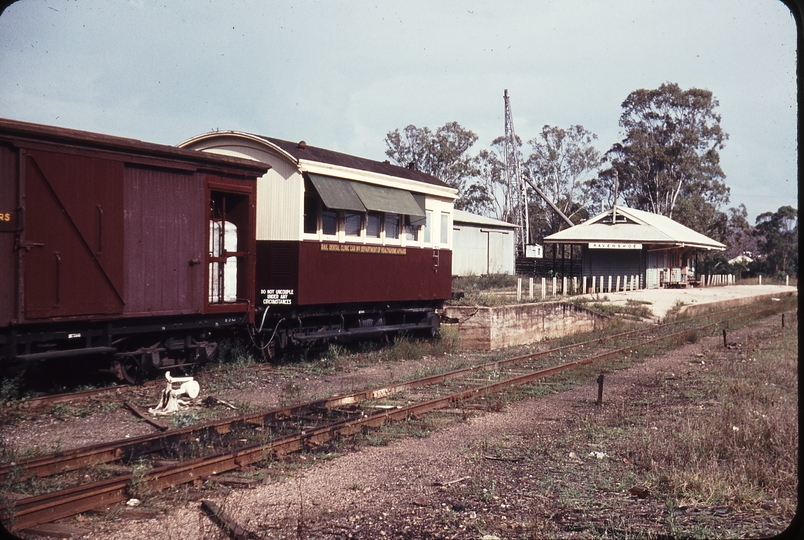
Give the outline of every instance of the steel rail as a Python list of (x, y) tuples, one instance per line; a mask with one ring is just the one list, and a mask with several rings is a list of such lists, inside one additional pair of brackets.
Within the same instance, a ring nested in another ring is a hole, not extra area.
[[(148, 470), (136, 479), (130, 474), (61, 491), (17, 500), (0, 518), (11, 523), (11, 528), (15, 530), (23, 529), (128, 499), (128, 488), (134, 481), (147, 490), (156, 491), (205, 478), (272, 457), (277, 457), (338, 438), (353, 435), (369, 427), (376, 428), (390, 422), (420, 416), (429, 412), (465, 402), (482, 395), (488, 395), (510, 387), (522, 385), (581, 366), (594, 364), (633, 351), (634, 346), (630, 345), (625, 347), (582, 359), (547, 368), (487, 385), (354, 420), (344, 420), (263, 444), (254, 444), (234, 451), (195, 459), (175, 465), (168, 465)], [(728, 322), (749, 317), (763, 317), (781, 311), (780, 306), (740, 315), (729, 320), (715, 322), (695, 328), (689, 328), (644, 342), (638, 346), (648, 345), (683, 336), (692, 330), (700, 331)]]
[(296, 417), (308, 410), (317, 408), (332, 409), (342, 406), (353, 405), (368, 400), (374, 400), (415, 388), (437, 384), (463, 377), (472, 373), (505, 367), (592, 346), (611, 341), (634, 337), (693, 322), (699, 318), (707, 318), (742, 311), (746, 306), (740, 306), (732, 309), (711, 313), (688, 319), (642, 328), (506, 359), (497, 360), (413, 380), (280, 408), (227, 418), (175, 430), (68, 450), (49, 455), (35, 457), (0, 465), (0, 485), (11, 476), (20, 481), (33, 476), (42, 477), (125, 459), (131, 460), (137, 457), (161, 450), (169, 445), (193, 437), (214, 433), (223, 434), (231, 431), (233, 425), (265, 425), (273, 421)]

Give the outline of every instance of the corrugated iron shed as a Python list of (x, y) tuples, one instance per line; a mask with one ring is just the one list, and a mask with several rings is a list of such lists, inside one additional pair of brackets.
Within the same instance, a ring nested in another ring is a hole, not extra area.
[(453, 247), (453, 275), (515, 274), (515, 237), (514, 232), (520, 226), (459, 210), (453, 210), (453, 221), (454, 238)]
[(459, 210), (453, 210), (453, 221), (456, 223), (464, 223), (483, 226), (507, 229), (514, 229), (519, 228), (519, 225), (512, 224), (507, 222), (488, 217), (482, 216)]

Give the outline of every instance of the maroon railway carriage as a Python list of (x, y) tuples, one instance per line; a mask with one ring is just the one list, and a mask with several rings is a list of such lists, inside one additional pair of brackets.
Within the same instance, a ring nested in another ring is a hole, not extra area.
[[(119, 375), (129, 378), (138, 369), (168, 368), (206, 355), (217, 330), (252, 322), (255, 293), (256, 237), (255, 223), (256, 181), (269, 167), (257, 162), (109, 136), (0, 119), (0, 276), (0, 351), (4, 360), (38, 360), (97, 354), (113, 355)], [(224, 234), (236, 235), (236, 249), (224, 245)]]
[(437, 333), (439, 323), (437, 311), (451, 295), (452, 213), (457, 191), (434, 177), (417, 170), (348, 155), (299, 142), (292, 142), (240, 132), (222, 131), (196, 136), (179, 146), (214, 153), (253, 159), (272, 166), (257, 182), (257, 326), (272, 350), (290, 343), (312, 343), (335, 339), (342, 341), (403, 331)]

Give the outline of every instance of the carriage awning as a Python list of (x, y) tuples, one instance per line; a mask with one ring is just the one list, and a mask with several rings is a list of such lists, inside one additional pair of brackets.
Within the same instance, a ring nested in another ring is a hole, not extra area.
[(307, 173), (307, 175), (326, 206), (331, 209), (344, 210), (359, 212), (373, 211), (399, 214), (423, 218), (425, 216), (423, 200), (419, 203), (411, 192), (404, 190), (380, 186), (316, 174)]
[(337, 178), (313, 174), (308, 174), (311, 182), (320, 196), (325, 206), (331, 209), (338, 210), (346, 210), (358, 212), (365, 212), (366, 208), (352, 186), (353, 182)]

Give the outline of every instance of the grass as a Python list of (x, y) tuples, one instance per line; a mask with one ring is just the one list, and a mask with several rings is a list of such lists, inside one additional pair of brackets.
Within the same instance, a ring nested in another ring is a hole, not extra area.
[(650, 308), (651, 302), (628, 299), (625, 305), (608, 303), (608, 296), (601, 297), (597, 294), (595, 298), (583, 297), (577, 297), (569, 300), (574, 304), (599, 314), (610, 316), (617, 316), (626, 320), (639, 321), (651, 318), (655, 315)]
[(345, 371), (352, 368), (369, 366), (381, 363), (392, 363), (423, 358), (427, 356), (440, 356), (457, 352), (460, 345), (460, 338), (458, 328), (452, 325), (442, 324), (438, 338), (419, 338), (405, 334), (396, 335), (390, 344), (359, 342), (352, 345), (330, 344), (325, 352), (320, 356), (313, 358), (308, 355), (289, 360), (276, 368), (283, 376), (295, 376), (301, 374), (319, 375)]
[(682, 504), (729, 505), (739, 508), (753, 507), (765, 501), (784, 498), (784, 492), (793, 493), (797, 482), (797, 464), (795, 460), (798, 434), (796, 414), (790, 414), (797, 409), (797, 386), (795, 378), (788, 376), (797, 369), (797, 341), (789, 336), (760, 355), (745, 351), (732, 360), (711, 355), (709, 365), (695, 385), (703, 395), (705, 404), (693, 409), (686, 408), (679, 418), (680, 429), (674, 431), (661, 441), (650, 439), (644, 447), (644, 451), (635, 457), (650, 474), (651, 481)]
[[(793, 328), (782, 339), (747, 339), (740, 351), (724, 350), (715, 339), (709, 342), (686, 374), (657, 374), (651, 382), (633, 391), (638, 394), (596, 410), (582, 407), (547, 447), (539, 442), (530, 448), (532, 460), (552, 463), (557, 472), (544, 479), (541, 494), (558, 502), (551, 512), (582, 511), (588, 524), (595, 525), (597, 533), (646, 539), (661, 534), (687, 538), (738, 537), (779, 533), (796, 510), (797, 462), (797, 381), (789, 375), (797, 369), (797, 337)], [(661, 528), (653, 530), (608, 522), (595, 510), (615, 502), (601, 502), (601, 496), (610, 491), (627, 500), (628, 489), (636, 484), (649, 487), (656, 514), (663, 515)], [(713, 510), (755, 516), (764, 508), (774, 509), (769, 520), (777, 529), (748, 518), (730, 521), (713, 514)], [(592, 449), (604, 451), (612, 458), (594, 459), (585, 454)], [(549, 537), (559, 532), (534, 521), (534, 527)], [(575, 452), (579, 460), (567, 462), (568, 452)], [(698, 510), (688, 514), (683, 511), (690, 508)]]

